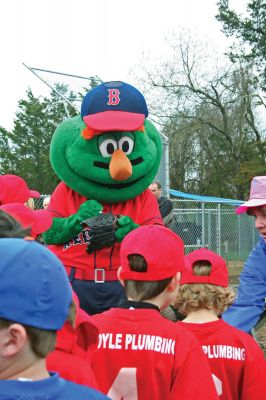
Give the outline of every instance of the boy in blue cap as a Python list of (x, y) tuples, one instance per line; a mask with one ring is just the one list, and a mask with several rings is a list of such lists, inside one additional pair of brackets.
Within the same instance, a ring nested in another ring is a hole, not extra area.
[(67, 381), (61, 378), (55, 373), (49, 373), (46, 368), (46, 355), (53, 350), (56, 338), (56, 331), (62, 327), (68, 314), (72, 298), (72, 291), (67, 276), (61, 263), (50, 251), (32, 240), (8, 238), (0, 240), (0, 295), (1, 299), (0, 312), (0, 399), (30, 398), (31, 400), (52, 399), (63, 400), (78, 399), (93, 399), (97, 400), (106, 399), (104, 395), (90, 388)]

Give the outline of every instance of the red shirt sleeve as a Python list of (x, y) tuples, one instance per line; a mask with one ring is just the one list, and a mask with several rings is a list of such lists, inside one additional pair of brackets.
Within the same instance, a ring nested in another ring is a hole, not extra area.
[(67, 205), (68, 205), (67, 196), (67, 188), (66, 186), (62, 181), (55, 189), (51, 196), (50, 202), (48, 207), (48, 211), (52, 213), (53, 217), (61, 218), (69, 216), (68, 212), (69, 213)]
[(72, 190), (65, 184), (62, 181), (56, 188), (53, 193), (49, 204), (48, 211), (52, 213), (53, 217), (62, 218), (66, 218), (76, 213), (78, 210), (81, 204), (87, 200), (87, 198)]
[(144, 225), (155, 224), (163, 225), (163, 221), (160, 213), (158, 203), (156, 198), (149, 189), (148, 189), (143, 192), (143, 194), (142, 205), (140, 209), (139, 221), (140, 225)]

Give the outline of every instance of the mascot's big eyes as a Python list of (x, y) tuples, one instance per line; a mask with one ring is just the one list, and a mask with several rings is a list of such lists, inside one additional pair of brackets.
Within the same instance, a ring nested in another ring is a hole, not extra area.
[(113, 139), (106, 139), (100, 144), (99, 149), (103, 157), (111, 157), (115, 150), (117, 150), (118, 146), (117, 142)]
[(131, 138), (127, 136), (123, 136), (118, 142), (118, 145), (119, 149), (120, 149), (127, 155), (131, 153), (133, 149), (134, 145), (134, 140)]
[(118, 148), (123, 151), (126, 155), (130, 154), (133, 150), (134, 146), (134, 141), (131, 137), (127, 136), (123, 136), (125, 137), (120, 138), (118, 142), (114, 139), (110, 138), (103, 140), (103, 142), (99, 145), (99, 149), (102, 156), (105, 157), (111, 157), (112, 155)]

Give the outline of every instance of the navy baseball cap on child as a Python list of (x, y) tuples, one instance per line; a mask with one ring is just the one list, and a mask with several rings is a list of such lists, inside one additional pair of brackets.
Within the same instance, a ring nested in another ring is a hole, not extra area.
[[(178, 272), (182, 272), (184, 265), (184, 244), (181, 238), (168, 228), (160, 225), (145, 225), (147, 226), (142, 226), (130, 232), (122, 241), (120, 253), (121, 267), (121, 271), (120, 275), (121, 279), (143, 281), (157, 281), (166, 279), (175, 276)], [(143, 256), (147, 264), (147, 272), (141, 272), (131, 271), (128, 256), (135, 254)]]
[(97, 131), (102, 132), (115, 130), (118, 131), (127, 131), (136, 130), (142, 126), (146, 117), (148, 116), (148, 110), (144, 96), (136, 88), (129, 84), (119, 81), (113, 81), (100, 84), (87, 93), (82, 102), (81, 109), (81, 116), (88, 127)]
[(67, 275), (61, 262), (53, 253), (43, 246), (32, 240), (27, 240), (15, 238), (3, 239), (0, 239), (0, 296), (1, 300), (0, 307), (0, 317), (9, 320), (29, 326), (47, 330), (57, 330), (62, 327), (67, 317), (72, 299), (72, 290)]

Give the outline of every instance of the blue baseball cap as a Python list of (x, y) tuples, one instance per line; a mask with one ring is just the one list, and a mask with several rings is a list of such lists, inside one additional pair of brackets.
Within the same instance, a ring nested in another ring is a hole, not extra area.
[(58, 330), (63, 326), (69, 311), (69, 307), (72, 300), (72, 290), (67, 275), (61, 262), (53, 253), (43, 246), (32, 240), (27, 240), (15, 238), (4, 238), (0, 240), (0, 296), (1, 300), (0, 305), (0, 317), (9, 320), (29, 326), (47, 330)]
[(145, 99), (143, 95), (136, 88), (129, 84), (119, 81), (114, 81), (101, 84), (87, 93), (82, 102), (81, 109), (81, 116), (88, 127), (97, 131), (103, 132), (112, 130), (125, 131), (135, 130), (142, 126), (146, 117), (148, 116), (148, 111)]

